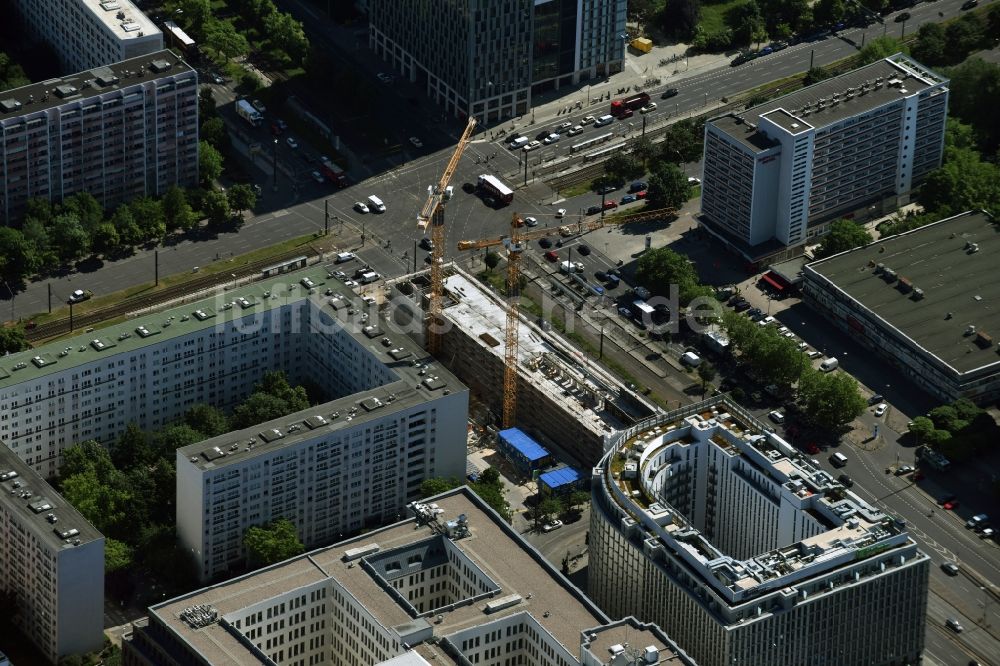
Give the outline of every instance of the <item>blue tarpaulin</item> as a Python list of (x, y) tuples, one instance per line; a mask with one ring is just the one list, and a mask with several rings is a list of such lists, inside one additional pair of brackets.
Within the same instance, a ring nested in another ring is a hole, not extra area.
[(499, 432), (498, 447), (507, 458), (524, 472), (530, 474), (532, 470), (540, 466), (542, 462), (547, 460), (550, 454), (547, 450), (522, 431), (516, 428), (511, 428)]
[(583, 478), (577, 469), (570, 467), (564, 467), (544, 473), (539, 476), (539, 482), (554, 491), (569, 490), (581, 485)]

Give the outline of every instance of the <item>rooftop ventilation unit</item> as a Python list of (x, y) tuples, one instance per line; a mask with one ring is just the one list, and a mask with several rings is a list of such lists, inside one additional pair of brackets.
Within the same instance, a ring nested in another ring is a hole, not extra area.
[(911, 297), (914, 300), (921, 300), (924, 296), (924, 291), (920, 288), (914, 288)]
[(979, 251), (979, 247), (978, 243), (970, 243), (966, 246), (969, 254), (975, 253)]
[(976, 329), (975, 325), (969, 325), (966, 329), (964, 333), (965, 336), (969, 336), (974, 334), (976, 333)]
[(992, 338), (986, 333), (982, 331), (979, 331), (976, 336), (975, 342), (979, 347), (984, 348), (989, 348), (992, 344)]

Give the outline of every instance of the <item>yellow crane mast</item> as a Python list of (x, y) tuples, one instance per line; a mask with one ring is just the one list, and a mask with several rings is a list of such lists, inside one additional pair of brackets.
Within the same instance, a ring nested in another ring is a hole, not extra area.
[(523, 222), (515, 212), (511, 222), (511, 236), (505, 243), (508, 251), (507, 258), (507, 305), (505, 339), (505, 354), (503, 408), (502, 416), (504, 430), (515, 426), (517, 387), (517, 371), (519, 320), (520, 276), (520, 258), (524, 248), (520, 230)]
[(445, 240), (444, 235), (444, 204), (446, 191), (461, 157), (469, 142), (476, 123), (475, 117), (470, 116), (466, 127), (449, 161), (436, 186), (429, 188), (429, 196), (417, 218), (419, 229), (426, 231), (429, 224), (431, 230), (430, 237), (432, 244), (431, 259), (431, 284), (426, 334), (427, 349), (433, 356), (440, 355), (442, 324), (441, 314), (443, 287), (443, 253)]

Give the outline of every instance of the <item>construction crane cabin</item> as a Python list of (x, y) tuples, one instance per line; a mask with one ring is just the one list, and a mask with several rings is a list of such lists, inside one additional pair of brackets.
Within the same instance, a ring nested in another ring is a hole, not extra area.
[(429, 196), (417, 218), (419, 228), (424, 231), (430, 226), (430, 236), (432, 244), (431, 256), (429, 314), (426, 324), (426, 339), (427, 349), (434, 357), (440, 354), (442, 326), (443, 322), (441, 315), (444, 276), (443, 276), (444, 226), (445, 220), (444, 211), (445, 193), (462, 155), (470, 140), (476, 124), (475, 117), (470, 116), (466, 127), (448, 163), (437, 184), (429, 188)]

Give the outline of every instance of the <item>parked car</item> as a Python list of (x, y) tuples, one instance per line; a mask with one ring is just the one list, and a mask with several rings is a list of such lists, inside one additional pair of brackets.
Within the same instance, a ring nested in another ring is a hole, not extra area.
[(620, 202), (622, 205), (630, 203), (637, 201), (636, 195), (632, 194), (626, 194), (621, 198)]
[(661, 95), (661, 99), (665, 99), (670, 98), (676, 96), (680, 91), (676, 88), (671, 88), (664, 91)]
[(559, 141), (561, 139), (561, 135), (556, 133), (550, 133), (543, 141), (544, 145), (549, 145)]
[(636, 199), (641, 200), (646, 199), (648, 193), (647, 190), (642, 190), (640, 191), (635, 193)]
[(689, 186), (699, 185), (702, 183), (701, 182), (700, 178), (696, 177), (688, 177), (687, 181), (688, 181)]
[(292, 137), (287, 137), (286, 140), (287, 145), (292, 149), (296, 149), (300, 146), (299, 145), (296, 140)]
[(536, 149), (542, 145), (540, 141), (536, 140), (532, 140), (521, 149), (525, 152), (529, 152)]
[(614, 191), (620, 188), (619, 186), (614, 184), (606, 184), (596, 189), (596, 194), (606, 194)]
[(886, 403), (882, 403), (877, 405), (874, 412), (875, 417), (880, 417), (884, 415), (888, 408), (888, 406)]
[(734, 310), (737, 312), (745, 311), (751, 308), (751, 304), (746, 300), (742, 300), (737, 302), (734, 306)]
[(946, 502), (942, 505), (945, 510), (954, 510), (959, 508), (960, 504), (958, 500), (952, 500)]
[(548, 523), (547, 523), (542, 526), (542, 531), (546, 533), (550, 532), (559, 528), (563, 526), (562, 521), (558, 520), (554, 520)]
[(266, 108), (264, 104), (259, 99), (255, 99), (250, 103), (256, 110), (262, 114), (266, 112)]
[(418, 137), (412, 136), (410, 138), (409, 136), (409, 141), (414, 147), (418, 148), (422, 148), (423, 146), (422, 142)]
[(773, 51), (779, 51), (784, 49), (788, 47), (789, 45), (787, 42), (778, 40), (780, 41), (771, 42), (770, 46)]
[(556, 211), (555, 218), (560, 219), (564, 218), (567, 213), (567, 209), (563, 208), (561, 208)]
[(947, 618), (945, 624), (947, 627), (956, 633), (960, 633), (965, 629), (958, 620), (954, 618)]
[(635, 181), (630, 184), (629, 193), (635, 193), (648, 188), (648, 183), (641, 181)]
[(757, 57), (761, 57), (773, 53), (774, 48), (770, 46), (766, 46), (757, 52)]
[(655, 110), (657, 108), (657, 104), (655, 102), (651, 102), (641, 108), (640, 109), (640, 113), (645, 114)]
[(394, 78), (390, 75), (383, 72), (379, 72), (375, 75), (380, 82), (388, 84), (393, 82)]
[(854, 484), (853, 480), (849, 476), (845, 474), (838, 475), (838, 481), (844, 486), (849, 488), (853, 486)]
[(587, 215), (592, 215), (597, 214), (601, 212), (601, 207), (597, 205), (592, 206), (588, 207), (587, 212), (586, 210)]
[(778, 424), (784, 423), (786, 417), (780, 411), (776, 410), (772, 410), (768, 415), (769, 419)]
[(364, 214), (368, 214), (369, 210), (368, 206), (363, 202), (358, 201), (354, 203), (353, 207), (355, 211)]
[(584, 131), (584, 127), (580, 125), (577, 125), (569, 129), (565, 132), (569, 136), (574, 136), (579, 134)]
[(547, 261), (553, 262), (558, 261), (559, 257), (557, 252), (551, 250), (546, 252), (544, 256)]
[(606, 210), (614, 209), (618, 207), (618, 203), (614, 201), (606, 201), (603, 206), (603, 209)]
[(962, 4), (961, 7), (962, 10), (968, 10), (974, 8), (979, 5), (979, 0), (968, 0)]
[(538, 225), (538, 219), (532, 216), (524, 217), (524, 223), (529, 227), (534, 227)]
[(895, 476), (904, 476), (913, 472), (914, 470), (912, 466), (908, 465), (903, 465), (896, 469)]
[(880, 394), (875, 394), (868, 399), (868, 405), (871, 406), (878, 404), (884, 401), (884, 397)]
[(988, 515), (984, 513), (979, 514), (975, 515), (970, 519), (966, 522), (966, 527), (972, 529), (977, 529), (987, 522), (988, 518)]
[(898, 23), (903, 22), (910, 20), (911, 16), (910, 12), (902, 12), (897, 14), (893, 21)]
[(324, 177), (320, 172), (316, 171), (312, 171), (311, 175), (312, 179), (321, 185), (324, 181)]
[(577, 248), (578, 253), (583, 256), (587, 256), (592, 252), (589, 246), (581, 244)]

